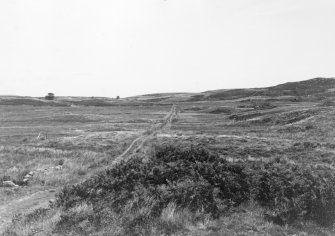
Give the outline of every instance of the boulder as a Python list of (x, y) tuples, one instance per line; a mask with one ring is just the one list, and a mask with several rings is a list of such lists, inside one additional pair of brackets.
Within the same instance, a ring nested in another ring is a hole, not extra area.
[(54, 168), (57, 170), (61, 170), (63, 167), (60, 165), (59, 165)]
[(7, 170), (10, 172), (17, 172), (20, 170), (18, 168), (14, 166), (15, 167), (13, 167)]
[(2, 183), (4, 187), (20, 187), (11, 181), (3, 181), (3, 183)]

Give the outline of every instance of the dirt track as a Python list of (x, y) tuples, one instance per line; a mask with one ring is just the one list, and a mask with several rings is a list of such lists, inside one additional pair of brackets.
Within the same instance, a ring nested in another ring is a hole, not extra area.
[[(46, 190), (44, 191), (40, 191), (30, 195), (5, 203), (0, 203), (0, 233), (4, 230), (6, 226), (10, 223), (12, 218), (15, 214), (22, 213), (27, 213), (31, 212), (36, 209), (41, 208), (47, 208), (49, 205), (49, 201), (55, 198), (56, 190)], [(135, 139), (127, 149), (119, 156), (114, 160), (112, 164), (116, 163), (123, 159), (131, 157), (132, 154), (140, 149), (145, 141), (157, 134), (157, 132), (169, 126), (176, 117), (178, 113), (178, 108), (174, 105), (169, 112), (162, 121), (161, 123), (156, 124), (145, 132), (139, 137)]]
[(125, 159), (126, 158), (130, 158), (132, 154), (133, 154), (140, 149), (145, 142), (147, 140), (155, 135), (161, 130), (169, 126), (171, 123), (176, 117), (178, 113), (178, 111), (177, 106), (173, 105), (169, 113), (166, 115), (161, 123), (155, 125), (143, 133), (140, 137), (136, 138), (124, 152), (114, 160), (112, 164), (118, 163), (120, 161)]
[(0, 205), (0, 234), (7, 224), (11, 222), (12, 217), (16, 214), (21, 213), (26, 213), (31, 212), (36, 209), (39, 208), (47, 208), (49, 205), (49, 200), (54, 198), (55, 190), (47, 190), (43, 191), (40, 191), (30, 195), (17, 199), (5, 204), (6, 205)]

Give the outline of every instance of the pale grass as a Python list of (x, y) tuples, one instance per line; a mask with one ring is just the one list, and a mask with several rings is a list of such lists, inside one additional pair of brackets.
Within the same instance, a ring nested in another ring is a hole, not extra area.
[[(146, 225), (142, 225), (134, 231), (130, 231), (126, 228), (124, 223), (139, 216), (147, 215), (151, 208), (150, 204), (139, 211), (132, 211), (130, 204), (120, 215), (109, 211), (104, 220), (103, 227), (95, 232), (90, 231), (89, 235), (100, 236), (140, 235), (136, 233), (142, 232), (142, 235), (151, 236), (159, 236), (163, 235), (178, 236), (243, 236), (241, 235), (250, 236), (286, 236), (290, 235), (303, 236), (309, 236), (322, 235), (329, 236), (334, 235), (333, 232), (325, 229), (318, 229), (314, 226), (306, 225), (305, 229), (299, 230), (285, 226), (279, 226), (265, 220), (263, 216), (264, 209), (252, 202), (239, 206), (234, 213), (215, 219), (206, 214), (202, 211), (192, 212), (186, 209), (179, 209), (175, 203), (171, 203), (162, 211), (161, 216), (153, 220)], [(60, 209), (52, 209), (46, 217), (41, 217), (37, 220), (27, 224), (17, 223), (12, 224), (7, 230), (8, 234), (2, 235), (7, 236), (14, 234), (9, 234), (14, 232), (18, 235), (28, 236), (29, 235), (52, 235), (52, 232), (61, 232), (61, 235), (80, 235), (75, 229), (78, 227), (85, 227), (85, 221), (77, 223), (79, 225), (73, 225), (73, 230), (64, 232), (61, 228), (57, 228), (57, 223), (60, 222), (61, 214), (68, 214)], [(71, 215), (83, 217), (85, 219), (94, 215), (93, 206), (82, 203), (70, 209)]]
[(61, 218), (61, 211), (59, 210), (51, 210), (47, 215), (39, 218), (38, 220), (26, 223), (22, 222), (23, 221), (13, 223), (6, 229), (2, 236), (18, 235), (21, 236), (32, 236), (30, 235), (42, 236), (53, 235), (52, 231), (60, 220)]
[(102, 159), (106, 158), (106, 156), (90, 152), (85, 152), (82, 156), (69, 159), (64, 158), (64, 163), (60, 169), (55, 168), (54, 161), (47, 166), (45, 164), (42, 169), (43, 171), (38, 171), (34, 177), (35, 181), (40, 182), (44, 182), (45, 185), (54, 187), (77, 182), (81, 180), (83, 176), (94, 174), (97, 170), (91, 170), (92, 166), (96, 168), (99, 167), (100, 163)]
[[(1, 174), (3, 175), (7, 175), (14, 179), (22, 172), (26, 171), (30, 171), (34, 172), (34, 177), (32, 183), (44, 183), (50, 186), (56, 186), (72, 182), (71, 183), (90, 172), (89, 168), (96, 168), (102, 165), (101, 163), (107, 160), (107, 154), (103, 153), (97, 153), (89, 151), (66, 151), (49, 148), (33, 147), (22, 147), (0, 146), (0, 157), (3, 156), (2, 161), (2, 166), (6, 167), (10, 167), (3, 170)], [(61, 170), (56, 170), (55, 168), (62, 159), (64, 163)]]
[(193, 227), (193, 222), (192, 224), (193, 218), (193, 214), (188, 211), (189, 210), (183, 209), (177, 209), (177, 207), (175, 203), (170, 203), (162, 212), (160, 217), (158, 221), (159, 229), (160, 227), (164, 231), (172, 232), (178, 229), (178, 230), (183, 229), (183, 230), (188, 229), (188, 230)]
[(82, 215), (87, 215), (92, 214), (93, 210), (93, 207), (92, 206), (85, 203), (81, 203), (83, 204), (80, 204), (71, 209), (71, 212)]

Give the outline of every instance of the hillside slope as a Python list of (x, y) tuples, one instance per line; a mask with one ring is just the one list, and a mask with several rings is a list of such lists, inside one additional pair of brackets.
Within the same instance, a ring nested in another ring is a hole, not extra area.
[(333, 90), (335, 87), (335, 79), (331, 78), (315, 78), (313, 79), (296, 82), (290, 82), (270, 87), (265, 88), (245, 89), (236, 89), (221, 91), (223, 90), (210, 91), (203, 93), (205, 94), (204, 98), (215, 100), (221, 100), (234, 99), (252, 96), (266, 96), (270, 97), (289, 96), (314, 96), (325, 97), (334, 96)]
[(139, 104), (130, 104), (133, 105), (148, 105), (156, 103), (166, 104), (167, 103), (172, 104), (178, 102), (214, 101), (240, 99), (254, 97), (262, 97), (270, 99), (281, 99), (285, 98), (294, 101), (310, 100), (318, 101), (323, 99), (335, 97), (335, 78), (316, 78), (297, 82), (290, 82), (269, 87), (261, 88), (231, 89), (223, 89), (201, 92), (203, 93), (160, 93), (140, 95), (117, 100), (115, 99), (104, 97), (58, 97), (53, 101), (47, 101), (42, 98), (13, 96), (0, 96), (0, 105), (22, 105), (45, 106), (69, 106), (73, 105), (78, 106), (104, 106), (127, 105), (135, 102)]
[(329, 97), (334, 97), (335, 85), (335, 78), (315, 78), (313, 79), (296, 82), (290, 82), (269, 87), (261, 88), (233, 89), (223, 89), (201, 92), (203, 93), (172, 93), (150, 94), (132, 97), (129, 99), (134, 100), (152, 102), (174, 102), (195, 101), (218, 100), (228, 100), (245, 98), (250, 97), (268, 97), (270, 98), (286, 96), (296, 97), (313, 96), (317, 99)]

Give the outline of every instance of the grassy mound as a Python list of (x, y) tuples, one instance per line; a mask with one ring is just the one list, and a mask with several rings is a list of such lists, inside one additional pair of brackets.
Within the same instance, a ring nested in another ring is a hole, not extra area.
[(86, 181), (82, 184), (64, 188), (58, 196), (56, 205), (64, 207), (68, 209), (84, 202), (91, 204), (97, 207), (100, 205), (104, 208), (108, 207), (119, 212), (130, 203), (135, 207), (139, 207), (147, 204), (147, 201), (152, 201), (152, 207), (150, 215), (155, 216), (160, 215), (163, 209), (170, 203), (174, 203), (181, 208), (186, 208), (194, 212), (201, 209), (214, 216), (218, 215), (221, 210), (227, 207), (237, 205), (245, 201), (249, 198), (249, 184), (247, 174), (243, 171), (243, 167), (239, 165), (229, 163), (225, 160), (217, 156), (210, 153), (206, 149), (192, 147), (184, 149), (168, 146), (157, 151), (156, 156), (145, 163), (138, 159), (134, 159), (126, 163), (121, 163), (114, 168), (106, 171), (106, 172)]
[(332, 169), (319, 169), (316, 167), (308, 166), (304, 167), (278, 160), (266, 164), (262, 164), (260, 170), (256, 171), (252, 170), (253, 179), (252, 188), (254, 192), (254, 200), (266, 208), (271, 213), (267, 216), (276, 223), (281, 224), (291, 224), (301, 222), (312, 221), (323, 226), (332, 226), (335, 222), (335, 175)]
[(120, 214), (125, 208), (131, 206), (132, 210), (138, 210), (149, 205), (148, 214), (148, 219), (158, 217), (167, 206), (172, 203), (181, 209), (187, 209), (192, 212), (202, 211), (214, 217), (218, 217), (234, 207), (244, 202), (251, 200), (255, 201), (266, 208), (269, 215), (279, 223), (293, 223), (299, 221), (314, 221), (321, 225), (326, 226), (332, 225), (335, 221), (335, 175), (331, 170), (300, 166), (280, 160), (274, 160), (267, 163), (258, 163), (257, 165), (249, 163), (238, 164), (230, 163), (203, 148), (192, 147), (184, 148), (169, 146), (158, 149), (154, 157), (146, 162), (138, 159), (134, 159), (126, 163), (122, 163), (111, 169), (78, 185), (68, 187), (63, 189), (58, 196), (56, 206), (69, 209), (84, 203), (92, 206), (98, 211), (109, 209)]
[[(243, 215), (247, 217), (248, 213), (242, 209), (244, 205), (252, 202), (261, 207), (262, 214), (251, 213), (249, 220), (255, 215), (259, 219), (267, 220), (280, 225), (300, 225), (310, 221), (322, 226), (331, 227), (335, 222), (335, 175), (331, 169), (302, 166), (280, 159), (275, 159), (266, 163), (254, 162), (231, 163), (201, 147), (164, 146), (158, 148), (146, 162), (141, 159), (133, 159), (127, 162), (122, 162), (108, 170), (79, 184), (66, 187), (62, 189), (52, 207), (47, 212), (43, 211), (43, 216), (34, 216), (35, 225), (50, 224), (49, 231), (61, 235), (180, 235), (187, 230), (193, 229), (200, 222), (217, 222), (215, 228), (205, 232), (224, 232), (229, 229), (218, 226), (222, 220)], [(25, 220), (21, 218), (19, 226)], [(202, 233), (193, 235), (208, 235)]]

